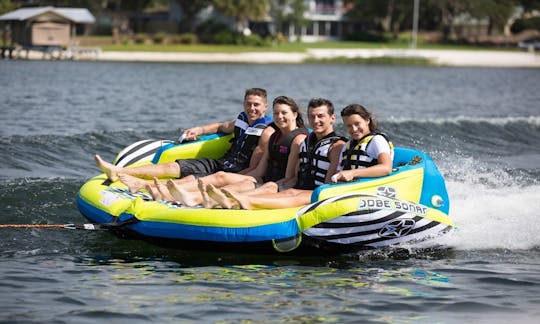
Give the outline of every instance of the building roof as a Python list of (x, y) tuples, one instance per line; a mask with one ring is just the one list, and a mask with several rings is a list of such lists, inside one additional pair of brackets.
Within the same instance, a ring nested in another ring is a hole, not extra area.
[(49, 6), (47, 7), (41, 7), (21, 8), (16, 10), (0, 16), (0, 21), (23, 21), (40, 15), (46, 13), (53, 13), (60, 16), (65, 18), (75, 23), (95, 23), (95, 17), (91, 14), (89, 10), (85, 8), (58, 8)]

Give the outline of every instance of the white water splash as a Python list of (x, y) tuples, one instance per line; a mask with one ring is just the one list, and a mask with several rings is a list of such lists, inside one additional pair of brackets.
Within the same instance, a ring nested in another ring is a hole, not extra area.
[[(450, 200), (450, 216), (454, 221), (458, 229), (451, 235), (441, 238), (438, 243), (464, 250), (483, 249), (508, 249), (512, 250), (529, 249), (540, 246), (540, 185), (533, 175), (524, 173), (510, 172), (491, 161), (480, 161), (473, 157), (460, 156), (456, 154), (440, 160), (439, 167), (445, 178)], [(535, 169), (535, 159), (529, 159), (523, 164), (524, 169), (531, 170)]]
[(440, 243), (460, 249), (468, 250), (475, 249), (528, 249), (540, 246), (540, 186), (536, 185), (524, 188), (517, 186), (504, 186), (497, 188), (488, 188), (477, 185), (473, 186), (458, 182), (450, 181), (447, 185), (451, 202), (450, 215), (454, 220), (458, 229), (454, 234), (442, 239)]

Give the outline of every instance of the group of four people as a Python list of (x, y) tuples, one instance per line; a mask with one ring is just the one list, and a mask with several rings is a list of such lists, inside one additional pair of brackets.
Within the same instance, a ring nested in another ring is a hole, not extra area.
[[(336, 118), (332, 102), (326, 99), (318, 98), (309, 101), (307, 109), (308, 121), (311, 133), (306, 129), (299, 106), (291, 97), (277, 96), (272, 103), (273, 121), (265, 115), (268, 108), (266, 90), (259, 88), (246, 89), (242, 111), (234, 120), (194, 127), (184, 131), (183, 135), (186, 140), (193, 140), (202, 135), (217, 132), (234, 134), (231, 147), (221, 159), (202, 158), (178, 160), (170, 163), (122, 168), (107, 162), (97, 155), (95, 157), (97, 165), (111, 181), (121, 180), (133, 193), (144, 188), (157, 200), (176, 201), (187, 206), (202, 205), (207, 208), (214, 207), (252, 209), (281, 208), (305, 205), (310, 202), (312, 190), (325, 183), (349, 181), (362, 177), (375, 177), (387, 175), (392, 171), (393, 146), (386, 136), (378, 131), (377, 121), (368, 110), (359, 104), (350, 104), (341, 111), (344, 126), (350, 137), (349, 141), (338, 135), (333, 128)], [(170, 178), (163, 181), (158, 178)]]

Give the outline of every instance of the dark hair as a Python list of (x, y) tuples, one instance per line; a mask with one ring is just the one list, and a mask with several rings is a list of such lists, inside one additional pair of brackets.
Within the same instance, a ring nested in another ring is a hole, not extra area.
[(300, 108), (297, 104), (292, 98), (285, 96), (279, 96), (274, 99), (272, 105), (274, 108), (276, 104), (282, 104), (286, 105), (290, 107), (292, 111), (297, 113), (296, 121), (297, 127), (304, 127), (304, 121), (301, 113)]
[(310, 100), (308, 104), (308, 110), (312, 108), (317, 108), (324, 105), (327, 106), (329, 115), (333, 115), (334, 113), (334, 106), (332, 102), (330, 100), (322, 98), (314, 98)]
[(356, 114), (358, 115), (369, 122), (369, 127), (371, 132), (372, 132), (378, 129), (378, 124), (377, 120), (372, 116), (374, 115), (363, 106), (359, 104), (351, 104), (347, 106), (341, 111), (341, 117), (345, 117), (350, 116)]
[(251, 88), (245, 90), (245, 94), (244, 99), (251, 95), (258, 96), (262, 97), (266, 103), (267, 99), (267, 92), (265, 89), (259, 88)]

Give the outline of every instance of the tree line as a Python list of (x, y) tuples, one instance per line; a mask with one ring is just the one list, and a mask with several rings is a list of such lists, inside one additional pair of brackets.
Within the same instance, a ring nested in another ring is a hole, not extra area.
[[(532, 17), (540, 11), (540, 0), (419, 0), (419, 29), (426, 31), (441, 31), (444, 39), (449, 40), (452, 30), (458, 19), (468, 18), (487, 21), (487, 35), (501, 34), (517, 20), (536, 20), (540, 18)], [(391, 0), (348, 0), (344, 1), (352, 7), (348, 14), (349, 19), (365, 24), (365, 30), (390, 32), (395, 39), (400, 31), (408, 30), (412, 27), (413, 13), (413, 1)], [(532, 23), (531, 28), (540, 30), (540, 20), (536, 26)], [(512, 30), (517, 33), (522, 30)]]
[[(521, 31), (528, 28), (540, 30), (540, 18), (537, 14), (540, 10), (540, 0), (419, 0), (419, 29), (425, 31), (437, 31), (442, 33), (444, 40), (450, 40), (456, 20), (466, 17), (487, 21), (487, 34), (490, 35)], [(196, 33), (196, 15), (210, 6), (222, 15), (233, 20), (235, 32), (239, 32), (245, 29), (251, 21), (260, 21), (268, 17), (272, 18), (273, 24), (278, 28), (284, 24), (291, 24), (299, 27), (307, 25), (304, 15), (306, 2), (301, 0), (174, 0), (184, 13), (180, 26), (181, 32)], [(342, 0), (342, 9), (348, 22), (355, 26), (354, 30), (358, 38), (384, 34), (396, 39), (400, 32), (411, 29), (414, 11), (413, 4), (415, 0)], [(167, 10), (171, 2), (167, 0), (46, 0), (18, 1), (0, 0), (0, 13), (5, 12), (30, 3), (34, 6), (53, 6), (84, 7), (95, 13), (110, 12), (127, 15), (134, 13), (140, 13), (158, 9)]]

